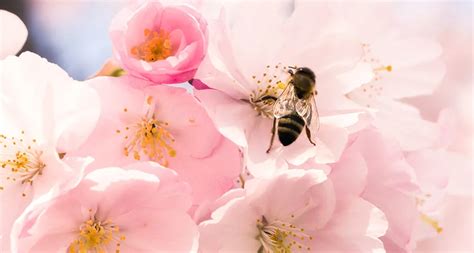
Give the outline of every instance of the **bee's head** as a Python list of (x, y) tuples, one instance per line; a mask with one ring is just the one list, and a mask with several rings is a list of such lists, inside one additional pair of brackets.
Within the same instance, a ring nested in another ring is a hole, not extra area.
[(310, 68), (304, 67), (300, 67), (296, 69), (296, 73), (294, 74), (299, 74), (304, 75), (311, 79), (314, 83), (316, 77), (314, 73)]

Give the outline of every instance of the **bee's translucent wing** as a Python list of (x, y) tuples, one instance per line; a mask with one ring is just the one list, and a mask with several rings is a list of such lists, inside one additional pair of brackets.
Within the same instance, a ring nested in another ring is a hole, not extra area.
[(310, 124), (313, 130), (314, 129), (319, 130), (320, 127), (319, 114), (316, 102), (316, 93), (310, 100), (311, 104), (312, 112), (313, 115), (311, 120), (311, 124)]
[(297, 100), (295, 108), (298, 115), (302, 117), (304, 120), (306, 125), (310, 126), (311, 125), (312, 115), (312, 106), (310, 102), (311, 99), (306, 100), (300, 99), (298, 100)]
[(319, 115), (316, 104), (315, 97), (316, 96), (310, 96), (312, 97), (306, 100), (297, 100), (295, 108), (297, 113), (304, 119), (307, 126), (312, 128), (315, 129), (319, 129)]
[(293, 85), (289, 84), (288, 84), (284, 91), (282, 93), (278, 98), (275, 103), (273, 109), (273, 113), (275, 118), (280, 118), (291, 113), (295, 111), (295, 101), (296, 99)]

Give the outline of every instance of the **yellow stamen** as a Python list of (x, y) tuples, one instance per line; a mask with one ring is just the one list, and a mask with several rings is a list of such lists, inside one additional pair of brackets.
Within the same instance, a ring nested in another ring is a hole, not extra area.
[[(124, 131), (116, 130), (117, 133), (125, 132), (124, 134), (125, 144), (123, 150), (123, 155), (128, 156), (133, 155), (134, 160), (141, 160), (144, 158), (157, 162), (164, 166), (168, 166), (169, 164), (168, 158), (176, 156), (176, 151), (172, 146), (175, 140), (173, 136), (168, 129), (168, 123), (157, 119), (153, 113), (151, 116), (149, 111), (147, 115), (143, 116), (141, 120), (133, 125), (126, 127)], [(154, 106), (153, 97), (149, 96), (146, 100), (148, 106), (152, 107)]]
[[(14, 183), (18, 182), (25, 186), (25, 188), (21, 194), (23, 197), (27, 195), (25, 192), (27, 187), (32, 186), (35, 179), (43, 174), (43, 171), (46, 166), (41, 159), (43, 152), (38, 150), (32, 149), (32, 144), (28, 145), (25, 138), (23, 137), (16, 139), (13, 137), (8, 138), (7, 136), (0, 134), (0, 146), (4, 149), (0, 149), (0, 176), (4, 177), (8, 181)], [(24, 131), (22, 131), (20, 135), (24, 135)], [(5, 189), (2, 184), (0, 188)], [(32, 141), (37, 142), (34, 138)]]
[(277, 83), (277, 87), (282, 90), (284, 90), (286, 88), (286, 84), (280, 81), (280, 82)]
[(139, 59), (149, 62), (154, 62), (159, 60), (163, 60), (172, 55), (172, 47), (169, 35), (170, 34), (163, 30), (156, 31), (152, 31), (148, 29), (144, 30), (145, 41), (140, 44), (136, 46), (132, 47), (130, 51), (133, 56)]
[(386, 71), (391, 72), (392, 70), (392, 65), (388, 65), (386, 66), (382, 66), (375, 68), (374, 67), (374, 71)]
[(420, 216), (421, 220), (429, 225), (435, 229), (438, 234), (442, 233), (443, 229), (439, 224), (439, 222), (425, 214), (422, 213)]
[(313, 238), (304, 232), (304, 229), (298, 228), (294, 225), (289, 223), (285, 223), (277, 220), (270, 223), (263, 215), (262, 220), (258, 219), (256, 224), (259, 231), (258, 239), (262, 245), (261, 248), (261, 252), (288, 253), (293, 252), (292, 247), (296, 247), (299, 249), (303, 249), (303, 247), (310, 252), (311, 248), (306, 245), (306, 240), (312, 240)]
[[(283, 70), (287, 67), (279, 67), (283, 65), (279, 63), (273, 68), (269, 65), (267, 65), (267, 68), (256, 81), (257, 89), (253, 90), (249, 97), (249, 101), (253, 108), (258, 114), (267, 118), (273, 118), (273, 105), (276, 100), (287, 86), (289, 78), (289, 73)], [(254, 74), (251, 79), (255, 79), (258, 77)]]
[(116, 246), (115, 252), (120, 252), (120, 242), (125, 240), (125, 236), (119, 234), (120, 230), (118, 226), (114, 224), (107, 220), (105, 221), (99, 221), (94, 218), (96, 217), (91, 217), (81, 225), (79, 233), (78, 238), (69, 245), (68, 252), (71, 253), (103, 252), (107, 252), (107, 246), (113, 242)]

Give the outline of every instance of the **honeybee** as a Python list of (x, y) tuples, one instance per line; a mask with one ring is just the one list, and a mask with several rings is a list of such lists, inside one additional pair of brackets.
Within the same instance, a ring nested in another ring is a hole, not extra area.
[(273, 107), (273, 118), (272, 135), (270, 145), (266, 152), (269, 153), (274, 141), (275, 134), (277, 131), (279, 140), (283, 146), (287, 146), (293, 143), (299, 137), (304, 127), (308, 139), (311, 144), (316, 145), (311, 138), (311, 132), (310, 128), (319, 129), (319, 115), (317, 109), (315, 98), (317, 94), (316, 87), (316, 77), (314, 73), (310, 68), (304, 67), (290, 67), (289, 68), (290, 79), (287, 86), (280, 96), (276, 100)]

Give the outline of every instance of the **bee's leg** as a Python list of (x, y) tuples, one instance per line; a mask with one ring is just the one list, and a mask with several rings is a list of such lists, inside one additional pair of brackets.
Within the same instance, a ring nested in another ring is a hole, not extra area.
[(311, 134), (310, 130), (307, 126), (306, 124), (305, 128), (306, 134), (308, 138), (308, 140), (309, 140), (311, 144), (316, 145), (315, 142), (313, 142), (311, 138)]
[(272, 131), (272, 135), (269, 148), (267, 149), (266, 153), (269, 153), (271, 148), (272, 148), (273, 143), (275, 135), (276, 129), (276, 118), (274, 118), (273, 121)]

